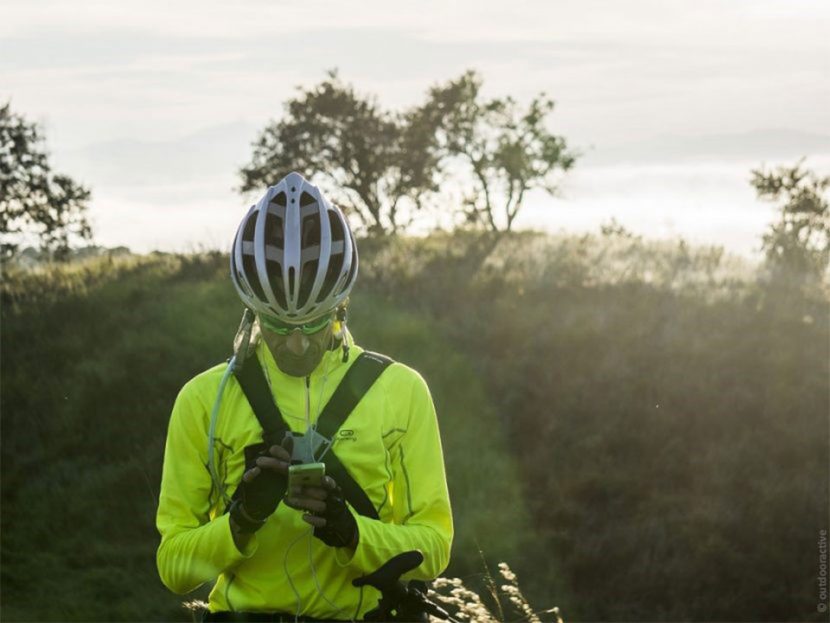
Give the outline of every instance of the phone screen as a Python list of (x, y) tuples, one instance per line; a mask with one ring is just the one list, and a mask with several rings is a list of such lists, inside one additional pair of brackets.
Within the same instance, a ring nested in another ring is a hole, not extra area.
[(306, 464), (292, 465), (289, 468), (289, 489), (302, 486), (311, 486), (318, 487), (322, 486), (322, 481), (325, 474), (325, 463), (304, 463)]

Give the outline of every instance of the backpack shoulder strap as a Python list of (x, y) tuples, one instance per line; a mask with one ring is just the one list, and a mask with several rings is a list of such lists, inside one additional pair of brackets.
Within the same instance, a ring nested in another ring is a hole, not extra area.
[[(319, 416), (317, 422), (317, 431), (334, 442), (335, 436), (343, 423), (384, 370), (393, 362), (390, 358), (365, 350), (352, 365)], [(360, 515), (376, 519), (380, 516), (366, 493), (349, 473), (332, 450), (324, 455), (327, 473), (336, 481), (343, 491), (345, 498)]]
[(352, 365), (320, 414), (317, 421), (317, 431), (333, 441), (336, 434), (344, 422), (370, 388), (388, 366), (395, 362), (391, 359), (380, 354), (369, 351), (363, 351)]
[(263, 430), (263, 441), (270, 444), (280, 444), (287, 430), (281, 414), (273, 398), (264, 373), (256, 356), (251, 356), (239, 367), (234, 369), (234, 374)]

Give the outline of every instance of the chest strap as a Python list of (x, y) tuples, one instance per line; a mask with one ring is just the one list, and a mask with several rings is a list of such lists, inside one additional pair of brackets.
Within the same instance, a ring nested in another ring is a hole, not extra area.
[[(384, 370), (394, 361), (389, 358), (369, 351), (363, 351), (350, 367), (319, 416), (317, 422), (317, 431), (333, 442), (340, 427)], [(274, 401), (263, 371), (256, 357), (249, 357), (240, 368), (234, 369), (234, 374), (263, 430), (263, 440), (270, 445), (279, 445), (288, 429), (278, 408)], [(334, 479), (343, 491), (345, 498), (359, 514), (377, 520), (378, 514), (368, 496), (337, 457), (332, 449), (325, 454), (323, 461), (326, 466), (326, 473)]]

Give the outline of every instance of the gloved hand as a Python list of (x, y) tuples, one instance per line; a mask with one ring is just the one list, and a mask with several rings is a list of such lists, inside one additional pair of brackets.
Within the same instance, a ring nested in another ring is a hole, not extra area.
[(252, 447), (245, 459), (247, 470), (243, 475), (239, 487), (239, 494), (231, 508), (231, 516), (240, 528), (242, 533), (252, 533), (264, 524), (266, 519), (275, 511), (286, 490), (288, 467), (290, 463), (293, 439), (287, 435), (281, 445), (272, 445), (268, 447)]
[(309, 511), (303, 515), (302, 519), (314, 527), (314, 535), (328, 545), (334, 547), (356, 547), (359, 539), (359, 533), (356, 521), (345, 501), (342, 490), (330, 476), (324, 476), (323, 487), (303, 487), (290, 491), (284, 502), (294, 509)]

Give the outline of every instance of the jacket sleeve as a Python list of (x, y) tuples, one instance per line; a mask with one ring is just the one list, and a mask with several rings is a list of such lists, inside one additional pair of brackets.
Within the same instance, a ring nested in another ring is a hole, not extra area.
[(162, 540), (157, 551), (157, 566), (161, 580), (170, 590), (178, 594), (190, 592), (253, 554), (257, 547), (256, 536), (252, 537), (242, 553), (237, 549), (230, 531), (229, 517), (226, 513), (210, 519), (210, 498), (212, 483), (207, 467), (207, 439), (208, 411), (200, 395), (194, 379), (183, 388), (176, 400), (170, 419), (165, 449), (162, 478), (156, 524)]
[[(359, 542), (354, 552), (341, 548), (336, 551), (339, 564), (355, 567), (365, 574), (374, 571), (394, 556), (409, 550), (420, 550), (424, 555), (424, 563), (415, 570), (405, 575), (405, 579), (429, 580), (438, 577), (448, 565), (453, 534), (453, 523), (445, 473), (442, 448), (434, 405), (425, 381), (413, 371), (414, 381), (411, 388), (403, 435), (391, 451), (393, 476), (391, 491), (393, 522), (387, 523), (354, 513), (359, 531)], [(392, 399), (400, 400), (399, 393)]]

